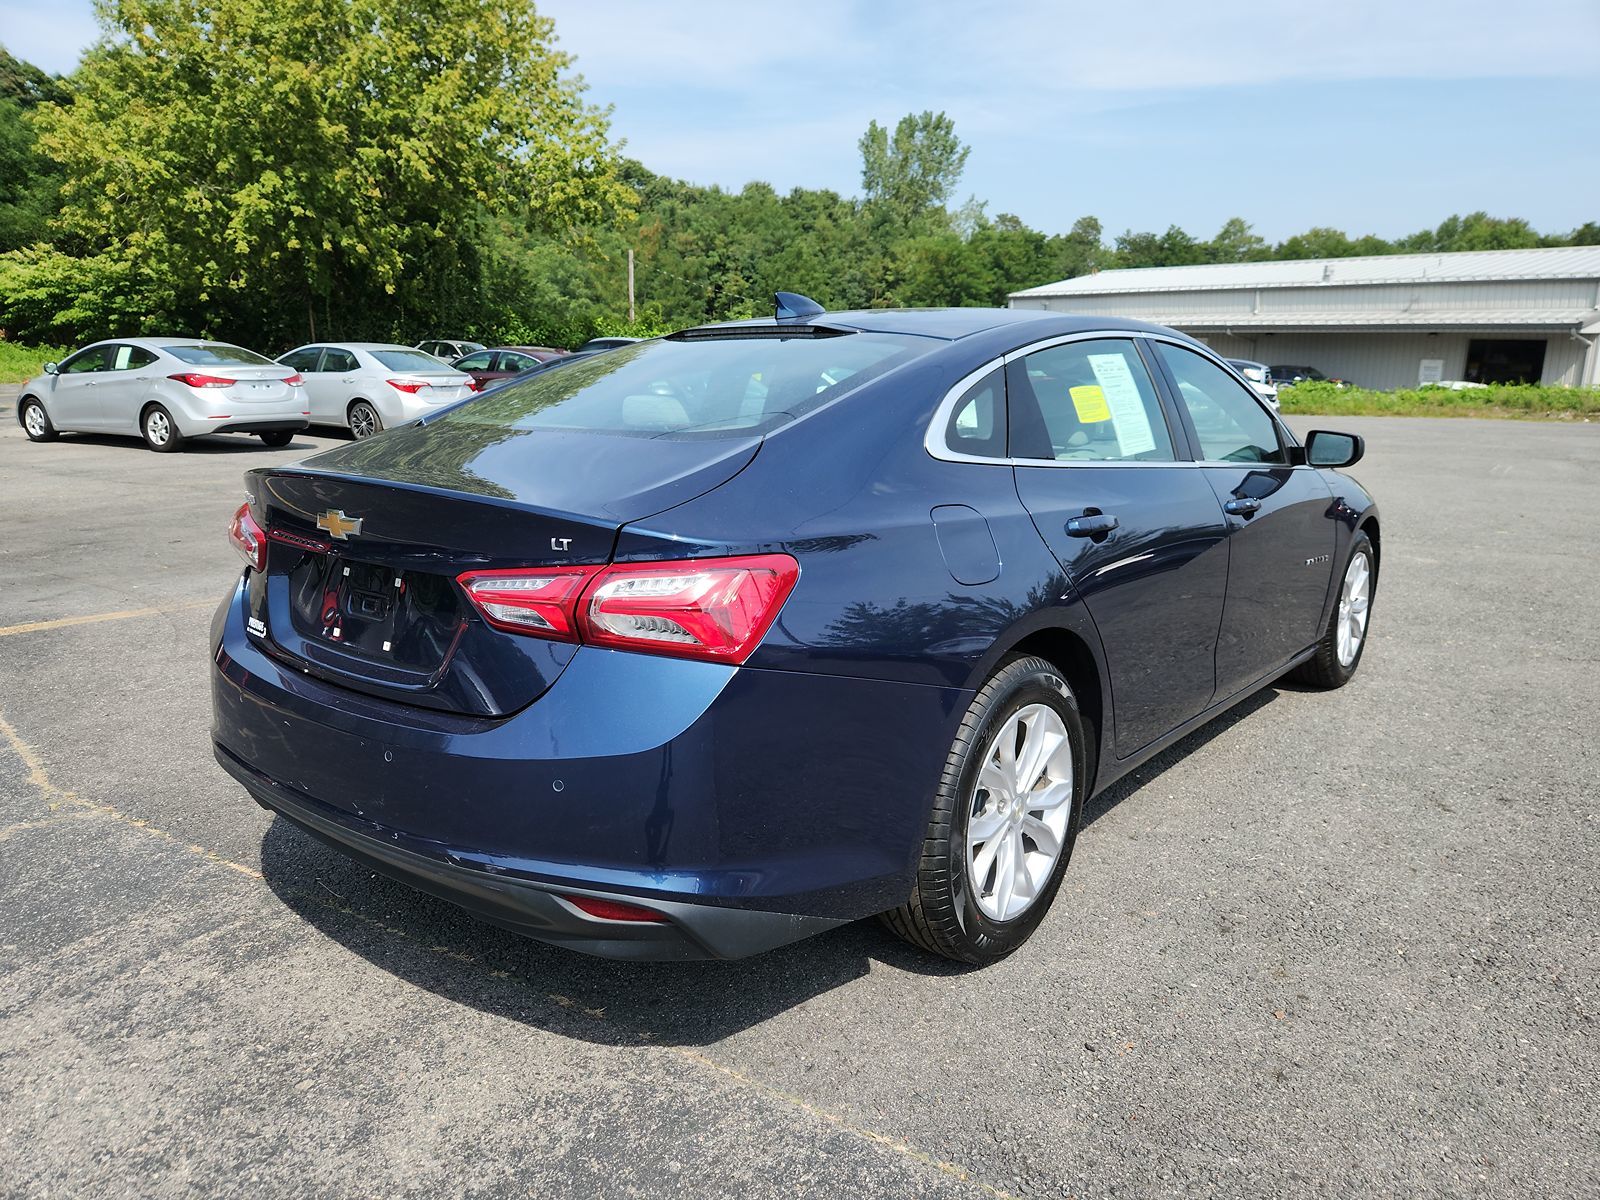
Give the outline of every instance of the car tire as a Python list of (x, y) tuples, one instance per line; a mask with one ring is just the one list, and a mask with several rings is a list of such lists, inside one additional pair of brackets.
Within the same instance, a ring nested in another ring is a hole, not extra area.
[(289, 446), (294, 436), (293, 431), (272, 431), (262, 432), (257, 435), (267, 448), (278, 449)]
[(41, 402), (33, 397), (27, 397), (22, 400), (19, 410), (19, 419), (26, 435), (31, 441), (42, 442), (58, 439), (59, 435), (53, 426)]
[(1338, 688), (1347, 683), (1359, 667), (1370, 634), (1370, 612), (1376, 584), (1377, 562), (1371, 541), (1365, 533), (1357, 532), (1339, 579), (1339, 592), (1326, 628), (1311, 658), (1293, 670), (1287, 677), (1295, 682), (1322, 689)]
[(357, 400), (350, 405), (347, 413), (348, 423), (353, 437), (359, 441), (383, 431), (383, 422), (375, 407), (365, 400)]
[(159, 404), (153, 404), (146, 408), (140, 418), (140, 432), (147, 447), (156, 452), (173, 452), (181, 449), (185, 439), (173, 420), (169, 411)]
[[(1087, 786), (1087, 728), (1069, 684), (1053, 664), (1033, 655), (1006, 660), (977, 693), (958, 730), (936, 793), (910, 900), (881, 918), (894, 933), (922, 949), (965, 963), (984, 966), (1020, 948), (1041, 922), (1057, 893), (1075, 841)], [(1010, 771), (1022, 773), (1030, 755), (1047, 749), (1063, 734), (1066, 743), (1039, 757), (1030, 784), (1049, 781), (1046, 787), (1019, 786)], [(1019, 862), (1021, 876), (1008, 893), (1004, 885), (1005, 862)], [(1056, 842), (1053, 862), (1033, 856), (1048, 854), (1046, 834)], [(978, 837), (981, 828), (1000, 830), (991, 838)], [(1048, 807), (1031, 805), (1029, 800), (1053, 801)], [(1025, 883), (1032, 896), (1018, 896)]]

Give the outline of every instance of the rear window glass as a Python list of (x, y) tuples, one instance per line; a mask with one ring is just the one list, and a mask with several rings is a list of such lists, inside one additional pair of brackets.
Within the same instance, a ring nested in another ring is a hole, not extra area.
[(433, 356), (417, 350), (379, 350), (370, 352), (386, 369), (398, 371), (409, 371), (438, 372), (443, 369), (448, 369), (448, 364)]
[(205, 345), (170, 345), (163, 347), (165, 351), (186, 364), (201, 366), (237, 364), (258, 365), (273, 365), (272, 360), (244, 348), (228, 344), (209, 344)]
[(736, 435), (770, 431), (854, 387), (943, 344), (934, 340), (888, 334), (861, 333), (829, 337), (738, 337), (685, 341), (651, 340), (564, 363), (559, 369), (544, 371), (452, 411), (443, 419), (507, 428), (582, 431), (654, 436), (665, 434)]

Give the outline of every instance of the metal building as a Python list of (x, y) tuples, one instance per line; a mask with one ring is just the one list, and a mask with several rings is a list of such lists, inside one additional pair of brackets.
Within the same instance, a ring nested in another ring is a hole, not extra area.
[(1012, 293), (1011, 307), (1132, 317), (1178, 328), (1204, 341), (1225, 356), (1278, 365), (1306, 366), (1362, 386), (1391, 389), (1432, 381), (1527, 382), (1579, 386), (1600, 385), (1600, 246), (1262, 262), (1106, 271)]

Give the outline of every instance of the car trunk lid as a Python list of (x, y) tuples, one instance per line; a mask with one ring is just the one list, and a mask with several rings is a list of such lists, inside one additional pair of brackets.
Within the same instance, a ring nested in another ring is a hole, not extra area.
[(737, 474), (754, 457), (760, 439), (677, 441), (583, 433), (494, 429), (468, 424), (427, 429), (415, 424), (316, 457), (298, 468), (260, 469), (247, 475), (253, 511), (269, 535), (268, 570), (251, 576), (251, 632), (271, 652), (320, 677), (390, 699), (442, 710), (492, 716), (513, 712), (534, 700), (552, 684), (577, 647), (495, 629), (478, 616), (455, 580), (462, 572), (510, 567), (605, 563), (621, 526), (702, 494)]

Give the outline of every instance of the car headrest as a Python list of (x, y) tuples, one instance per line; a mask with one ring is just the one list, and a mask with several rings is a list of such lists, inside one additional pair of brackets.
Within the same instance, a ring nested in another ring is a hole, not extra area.
[(624, 425), (632, 429), (669, 431), (686, 427), (690, 424), (688, 413), (681, 401), (677, 397), (651, 394), (635, 394), (624, 397), (622, 404), (622, 418)]

